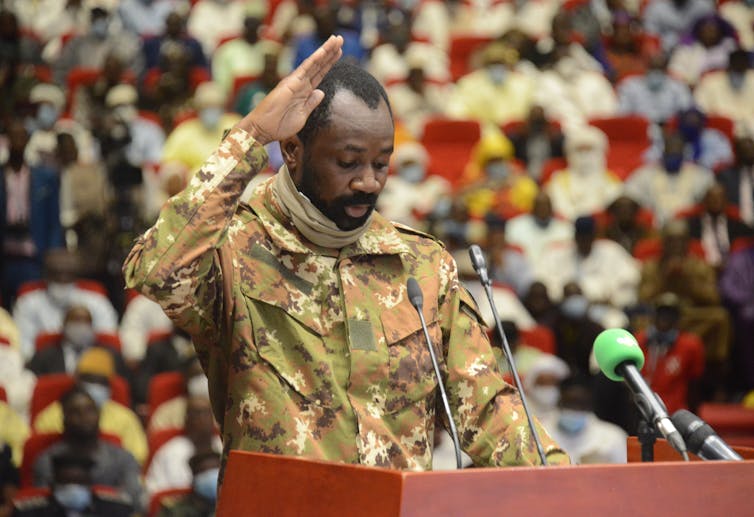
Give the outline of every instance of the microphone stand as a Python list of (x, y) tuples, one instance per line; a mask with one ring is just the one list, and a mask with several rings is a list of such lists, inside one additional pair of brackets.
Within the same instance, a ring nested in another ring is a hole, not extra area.
[(539, 456), (543, 466), (547, 466), (548, 464), (538, 433), (534, 425), (528, 405), (517, 370), (512, 353), (497, 310), (491, 287), (492, 282), (488, 277), (483, 254), (480, 247), (476, 245), (472, 245), (469, 250), (473, 266), (478, 274), (481, 283), (484, 288), (486, 295), (492, 311), (498, 333), (502, 338), (503, 351), (511, 371), (514, 380), (515, 386), (518, 390), (531, 433), (536, 445)]
[(639, 420), (637, 432), (637, 438), (641, 445), (641, 462), (654, 462), (654, 447), (657, 438), (657, 434), (654, 428), (646, 418), (642, 415)]

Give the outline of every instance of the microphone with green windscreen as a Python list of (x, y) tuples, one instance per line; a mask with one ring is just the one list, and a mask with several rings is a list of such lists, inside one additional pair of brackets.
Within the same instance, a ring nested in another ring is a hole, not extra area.
[(626, 330), (619, 328), (612, 328), (604, 331), (599, 334), (594, 343), (594, 354), (601, 371), (611, 380), (618, 382), (624, 381), (624, 376), (616, 370), (621, 364), (627, 361), (633, 363), (639, 371), (644, 366), (644, 355), (638, 344), (634, 336)]

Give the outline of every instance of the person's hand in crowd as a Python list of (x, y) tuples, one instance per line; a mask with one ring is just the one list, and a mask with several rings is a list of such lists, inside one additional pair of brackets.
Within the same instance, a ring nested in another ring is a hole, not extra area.
[(260, 143), (264, 145), (270, 142), (290, 137), (297, 133), (304, 125), (309, 115), (324, 97), (324, 93), (316, 88), (326, 74), (342, 54), (343, 37), (339, 36), (331, 36), (325, 43), (289, 75), (282, 80), (237, 126), (247, 131)]

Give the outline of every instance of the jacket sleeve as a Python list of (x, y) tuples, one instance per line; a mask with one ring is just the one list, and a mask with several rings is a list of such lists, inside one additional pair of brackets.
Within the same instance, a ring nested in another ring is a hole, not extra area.
[(237, 128), (230, 132), (217, 149), (194, 176), (186, 189), (169, 200), (162, 209), (155, 225), (139, 238), (124, 263), (123, 270), (127, 286), (136, 289), (159, 304), (175, 324), (192, 335), (214, 340), (219, 337), (224, 312), (223, 301), (222, 276), (218, 251), (224, 241), (241, 196), (250, 179), (266, 166), (267, 156), (264, 148), (242, 129)]
[[(541, 464), (517, 390), (504, 381), (486, 334), (477, 306), (470, 294), (457, 280), (455, 261), (445, 252), (441, 271), (448, 281), (440, 300), (440, 318), (442, 322), (445, 362), (445, 372), (451, 406), (462, 447), (478, 466), (531, 465)], [(570, 460), (535, 419), (535, 424), (549, 464), (568, 464)]]

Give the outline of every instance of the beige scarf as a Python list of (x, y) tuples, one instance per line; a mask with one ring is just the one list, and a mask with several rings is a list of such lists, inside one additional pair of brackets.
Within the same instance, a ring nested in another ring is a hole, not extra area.
[(297, 189), (285, 164), (279, 170), (272, 184), (272, 192), (279, 204), (283, 214), (291, 219), (296, 227), (308, 240), (317, 245), (325, 248), (338, 249), (342, 248), (357, 241), (369, 227), (371, 220), (371, 215), (363, 225), (353, 230), (347, 231), (342, 230), (311, 203), (309, 199)]

